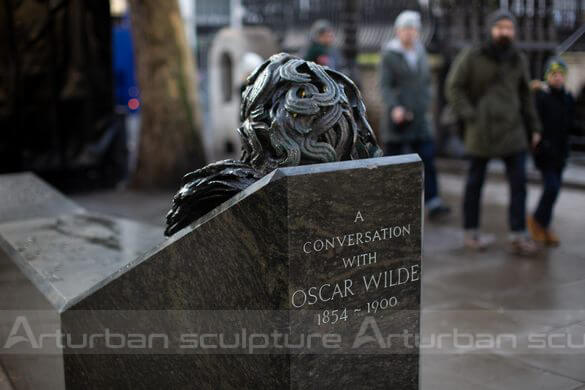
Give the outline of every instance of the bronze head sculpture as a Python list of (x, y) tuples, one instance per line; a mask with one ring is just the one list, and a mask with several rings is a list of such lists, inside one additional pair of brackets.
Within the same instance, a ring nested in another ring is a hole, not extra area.
[(242, 95), (239, 134), (242, 140), (242, 156), (240, 160), (224, 160), (187, 174), (183, 179), (182, 187), (173, 198), (173, 206), (167, 216), (166, 235), (171, 235), (180, 230), (275, 169), (281, 167), (378, 157), (383, 155), (366, 117), (366, 111), (360, 91), (349, 78), (341, 73), (285, 53), (273, 56), (256, 69), (248, 78), (247, 86)]

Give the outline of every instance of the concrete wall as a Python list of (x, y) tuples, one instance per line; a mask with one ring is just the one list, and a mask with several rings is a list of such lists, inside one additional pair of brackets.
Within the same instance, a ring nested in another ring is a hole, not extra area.
[(567, 79), (567, 89), (572, 92), (574, 96), (577, 96), (585, 84), (585, 52), (571, 52), (563, 54), (563, 58), (567, 63), (569, 67), (569, 71)]
[(241, 64), (246, 53), (254, 53), (264, 59), (280, 51), (273, 34), (266, 28), (255, 28), (233, 29), (227, 28), (220, 31), (215, 37), (209, 56), (209, 79), (211, 128), (206, 130), (206, 138), (209, 143), (205, 147), (210, 153), (210, 161), (227, 158), (239, 158), (241, 146), (236, 130), (240, 125), (239, 116), (241, 97), (241, 87), (250, 70)]

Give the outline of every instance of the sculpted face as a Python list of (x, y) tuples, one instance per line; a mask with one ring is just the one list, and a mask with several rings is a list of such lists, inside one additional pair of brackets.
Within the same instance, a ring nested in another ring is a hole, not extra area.
[(243, 155), (242, 160), (265, 174), (278, 167), (330, 162), (381, 156), (383, 152), (377, 145), (373, 132), (365, 116), (365, 107), (360, 92), (351, 80), (342, 74), (312, 62), (308, 62), (287, 54), (280, 54), (272, 57), (255, 71), (248, 80), (248, 85), (242, 97), (241, 117), (242, 125), (238, 130), (243, 142)]

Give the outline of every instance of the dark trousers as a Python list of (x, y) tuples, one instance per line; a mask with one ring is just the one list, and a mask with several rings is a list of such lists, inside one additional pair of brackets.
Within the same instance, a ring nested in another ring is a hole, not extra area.
[(552, 219), (553, 209), (560, 191), (562, 182), (562, 169), (558, 168), (554, 168), (550, 168), (542, 169), (541, 171), (543, 182), (543, 192), (534, 215), (535, 220), (543, 227), (548, 228), (550, 225)]
[(439, 197), (437, 175), (434, 161), (435, 159), (435, 152), (434, 143), (431, 141), (415, 141), (417, 142), (405, 143), (398, 143), (390, 142), (385, 144), (387, 155), (397, 155), (409, 152), (405, 149), (409, 148), (413, 152), (419, 155), (424, 165), (425, 191), (425, 202)]
[[(526, 190), (526, 169), (525, 164), (526, 156), (524, 151), (504, 158), (507, 178), (510, 190), (510, 201), (508, 213), (508, 217), (510, 228), (512, 232), (521, 232), (525, 230), (526, 201), (527, 188)], [(475, 157), (470, 157), (469, 171), (465, 188), (463, 207), (464, 229), (478, 229), (480, 220), (480, 205), (482, 188), (484, 183), (489, 158)]]

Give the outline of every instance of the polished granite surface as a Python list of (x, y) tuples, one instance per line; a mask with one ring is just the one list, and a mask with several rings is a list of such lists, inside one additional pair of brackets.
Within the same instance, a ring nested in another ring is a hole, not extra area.
[(17, 261), (22, 262), (22, 267), (37, 283), (38, 288), (43, 291), (56, 309), (61, 311), (74, 302), (82, 298), (85, 292), (99, 284), (106, 278), (123, 270), (126, 265), (164, 241), (161, 229), (124, 219), (83, 213), (60, 216), (55, 218), (36, 219), (0, 224), (0, 244)]
[[(508, 191), (506, 182), (499, 180), (489, 180), (484, 195), (483, 220), (484, 231), (498, 235), (498, 242), (489, 252), (478, 254), (462, 250), (460, 224), (461, 196), (464, 182), (462, 175), (444, 174), (440, 176), (442, 193), (454, 210), (454, 215), (443, 223), (426, 223), (424, 238), (423, 315), (422, 327), (427, 339), (433, 334), (449, 326), (478, 332), (494, 332), (498, 329), (523, 335), (544, 330), (549, 334), (555, 330), (583, 337), (585, 333), (585, 318), (580, 314), (584, 310), (585, 244), (583, 237), (583, 209), (585, 202), (585, 190), (563, 188), (557, 207), (554, 226), (563, 240), (560, 248), (547, 250), (535, 259), (518, 258), (508, 254), (505, 246)], [(538, 353), (526, 354), (495, 350), (473, 351), (439, 354), (423, 349), (421, 363), (422, 390), (585, 390), (585, 351), (567, 355), (550, 348)], [(168, 198), (173, 194), (158, 194), (129, 191), (109, 191), (75, 196), (75, 201), (89, 209), (149, 222), (162, 221), (168, 206)], [(540, 193), (540, 186), (529, 185), (529, 206), (534, 208)], [(148, 213), (132, 205), (148, 202)], [(509, 308), (531, 309), (516, 311)]]
[[(449, 204), (454, 207), (455, 215), (444, 223), (426, 224), (424, 237), (423, 316), (423, 332), (427, 337), (450, 324), (476, 332), (503, 330), (524, 334), (545, 329), (580, 335), (585, 334), (585, 319), (579, 314), (584, 310), (585, 248), (583, 237), (583, 206), (585, 202), (585, 191), (565, 188), (561, 194), (556, 212), (555, 228), (564, 240), (560, 248), (547, 250), (535, 260), (516, 258), (508, 254), (505, 246), (506, 228), (507, 184), (496, 179), (488, 182), (484, 196), (483, 224), (487, 232), (497, 234), (499, 240), (495, 247), (483, 254), (470, 253), (461, 248), (460, 219), (459, 211), (463, 181), (460, 175), (446, 174), (441, 176), (442, 192)], [(538, 354), (524, 354), (493, 350), (438, 354), (423, 350), (421, 364), (422, 390), (534, 390), (585, 390), (585, 353), (563, 354), (553, 350), (546, 350)], [(172, 193), (155, 193), (124, 190), (95, 192), (73, 196), (74, 201), (93, 212), (111, 214), (162, 226)], [(539, 194), (539, 187), (532, 184), (529, 188), (529, 203), (533, 208)], [(523, 308), (528, 310), (511, 311), (510, 308)]]
[(44, 339), (41, 335), (54, 335), (62, 329), (62, 313), (72, 304), (83, 297), (88, 290), (102, 283), (104, 279), (123, 270), (126, 265), (163, 241), (162, 228), (118, 218), (89, 213), (33, 175), (29, 174), (0, 175), (0, 286), (0, 334), (1, 346), (8, 349), (0, 354), (0, 389), (13, 387), (17, 389), (64, 388), (66, 382), (62, 352), (54, 343), (38, 340), (58, 340), (54, 338)]
[(18, 174), (6, 174), (0, 175), (0, 223), (11, 221), (19, 221), (34, 218), (39, 218), (54, 217), (63, 215), (83, 212), (83, 209), (65, 196), (57, 191), (32, 173), (20, 173)]
[[(104, 284), (92, 290), (64, 314), (64, 325), (69, 329), (115, 325), (114, 319), (100, 317), (100, 311), (136, 311), (179, 310), (181, 321), (171, 321), (173, 316), (140, 321), (139, 328), (152, 326), (170, 331), (180, 325), (200, 331), (210, 325), (214, 332), (227, 326), (220, 311), (227, 311), (233, 315), (256, 311), (276, 312), (291, 308), (291, 293), (315, 285), (336, 284), (353, 278), (356, 294), (342, 301), (322, 302), (311, 312), (293, 310), (285, 319), (310, 318), (312, 322), (300, 321), (301, 329), (291, 325), (295, 334), (308, 329), (324, 332), (331, 327), (318, 329), (315, 324), (315, 310), (342, 310), (346, 306), (351, 313), (348, 321), (332, 329), (343, 335), (356, 335), (364, 319), (368, 302), (394, 295), (400, 304), (391, 311), (369, 315), (378, 320), (380, 329), (387, 331), (394, 327), (419, 333), (420, 278), (413, 274), (408, 284), (366, 291), (359, 285), (365, 276), (395, 269), (394, 282), (399, 268), (419, 270), (421, 258), (421, 216), (422, 166), (417, 156), (410, 156), (278, 169), (236, 196), (167, 241), (151, 254), (131, 263), (125, 272), (105, 280)], [(100, 358), (92, 355), (74, 354), (65, 356), (66, 375), (74, 386), (83, 387), (89, 383), (109, 388), (123, 377), (137, 386), (183, 386), (195, 382), (200, 389), (231, 388), (304, 388), (311, 385), (320, 388), (387, 388), (389, 384), (405, 390), (418, 388), (418, 351), (399, 356), (383, 350), (378, 356), (357, 348), (346, 353), (291, 356), (285, 354), (241, 356), (231, 354), (205, 356), (199, 353), (164, 357), (147, 355)], [(343, 241), (345, 246), (309, 254), (304, 243), (338, 235), (340, 238), (350, 234), (356, 235)], [(368, 251), (377, 251), (378, 261), (374, 264), (345, 268), (341, 260)], [(367, 242), (353, 241), (359, 232), (371, 231), (373, 236), (378, 228), (384, 238)], [(173, 367), (174, 375), (164, 377), (150, 367)], [(272, 313), (268, 323), (261, 321), (260, 326), (271, 325)], [(388, 196), (396, 198), (392, 203), (385, 202)], [(247, 332), (254, 333), (257, 328), (246, 327)]]

